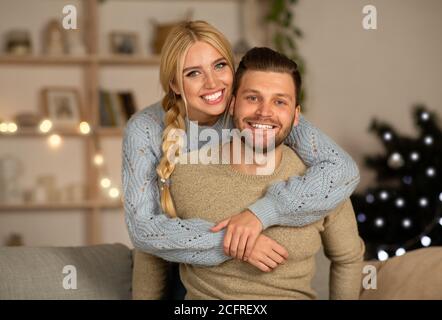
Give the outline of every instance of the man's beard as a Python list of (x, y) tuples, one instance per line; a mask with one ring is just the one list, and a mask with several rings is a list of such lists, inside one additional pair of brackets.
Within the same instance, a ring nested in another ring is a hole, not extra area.
[[(253, 133), (251, 139), (247, 139), (243, 136), (241, 136), (241, 140), (243, 144), (252, 149), (254, 153), (258, 153), (265, 154), (274, 151), (279, 145), (283, 144), (285, 140), (288, 136), (292, 129), (292, 125), (285, 128), (281, 125), (280, 128), (280, 132), (275, 136), (270, 137), (270, 139), (274, 139), (274, 144), (269, 142), (272, 142), (272, 140), (269, 141), (269, 134), (266, 134), (265, 143), (259, 144), (261, 145), (255, 143), (255, 136)], [(240, 121), (234, 114), (233, 119), (235, 128), (240, 129)], [(256, 122), (260, 122), (260, 119), (252, 119)], [(295, 114), (290, 122), (290, 123), (294, 123), (293, 122)], [(245, 129), (241, 129), (242, 132)]]

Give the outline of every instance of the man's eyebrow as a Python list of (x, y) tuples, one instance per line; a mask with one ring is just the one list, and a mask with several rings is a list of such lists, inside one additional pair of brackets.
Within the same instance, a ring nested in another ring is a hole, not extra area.
[[(186, 72), (191, 70), (193, 69), (197, 69), (202, 67), (198, 65), (199, 66), (194, 66), (188, 67), (183, 69), (183, 73), (187, 73)], [(215, 65), (222, 61), (223, 61), (227, 60), (223, 57), (222, 57), (218, 59), (213, 62), (212, 65)]]
[(284, 97), (290, 100), (292, 100), (292, 96), (288, 94), (279, 93), (275, 95), (279, 97)]
[[(275, 96), (287, 98), (287, 99), (291, 100), (294, 98), (291, 95), (282, 93), (276, 93)], [(241, 92), (244, 94), (251, 93), (260, 94), (260, 92), (258, 90), (254, 89), (246, 89)]]

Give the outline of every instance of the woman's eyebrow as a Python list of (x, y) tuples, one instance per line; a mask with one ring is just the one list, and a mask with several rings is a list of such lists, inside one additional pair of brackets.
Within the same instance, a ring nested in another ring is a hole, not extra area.
[[(197, 65), (199, 66), (195, 66), (187, 67), (183, 69), (183, 73), (187, 73), (185, 72), (195, 69), (201, 68), (201, 66)], [(213, 62), (212, 61), (212, 65), (215, 65), (222, 61), (223, 61), (227, 60), (223, 57), (222, 57), (218, 59)]]

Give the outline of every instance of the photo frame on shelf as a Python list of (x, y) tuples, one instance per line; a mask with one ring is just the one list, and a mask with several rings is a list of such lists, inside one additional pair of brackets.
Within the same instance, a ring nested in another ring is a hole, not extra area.
[(123, 55), (135, 55), (140, 54), (140, 49), (138, 33), (134, 32), (118, 31), (114, 31), (110, 33), (110, 48), (112, 54)]
[(42, 90), (42, 98), (43, 104), (42, 109), (43, 117), (51, 120), (54, 127), (57, 128), (74, 128), (82, 121), (82, 108), (79, 90), (73, 87), (49, 87)]

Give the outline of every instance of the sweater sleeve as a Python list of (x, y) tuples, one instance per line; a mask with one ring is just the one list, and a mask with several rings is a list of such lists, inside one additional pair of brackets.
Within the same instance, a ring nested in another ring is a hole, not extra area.
[(159, 202), (160, 198), (157, 181), (156, 168), (160, 158), (161, 136), (162, 131), (161, 126), (147, 112), (141, 113), (133, 116), (126, 126), (123, 142), (122, 178), (125, 219), (131, 240), (136, 249), (158, 256), (168, 261), (207, 266), (217, 265), (229, 259), (223, 252), (223, 246), (224, 230), (216, 233), (210, 231), (213, 223), (200, 219), (188, 219), (170, 218), (162, 211)]
[(347, 200), (339, 209), (324, 219), (324, 231), (321, 232), (321, 236), (325, 255), (331, 260), (329, 286), (330, 300), (355, 300), (359, 299), (362, 277), (362, 265), (365, 248), (364, 242), (359, 236), (354, 211), (350, 200)]
[(274, 183), (267, 189), (266, 194), (248, 207), (261, 221), (264, 229), (274, 225), (280, 225), (301, 227), (315, 222), (325, 217), (329, 211), (335, 208), (351, 195), (359, 182), (359, 171), (357, 165), (351, 157), (327, 136), (301, 116), (298, 126), (294, 127), (285, 142), (292, 147), (302, 160), (309, 167), (303, 176), (294, 176), (285, 181)]

